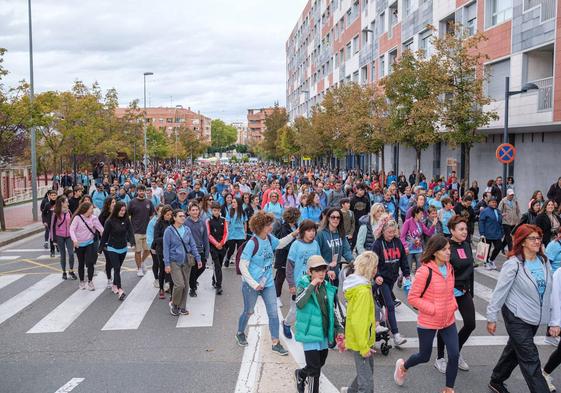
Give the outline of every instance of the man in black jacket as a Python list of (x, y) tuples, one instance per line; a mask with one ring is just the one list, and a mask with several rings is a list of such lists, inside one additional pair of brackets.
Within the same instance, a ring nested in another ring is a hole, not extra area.
[(49, 190), (47, 194), (47, 199), (43, 205), (43, 202), (41, 207), (42, 217), (42, 222), (45, 228), (45, 238), (44, 248), (50, 248), (50, 256), (52, 259), (55, 255), (55, 249), (54, 242), (50, 238), (50, 228), (52, 220), (52, 216), (56, 202), (57, 197), (57, 193), (53, 190)]
[(547, 194), (547, 198), (555, 201), (558, 206), (561, 204), (561, 177), (559, 177), (557, 182), (551, 185)]
[(458, 202), (454, 208), (455, 213), (460, 216), (465, 218), (467, 220), (468, 236), (467, 241), (469, 245), (472, 237), (474, 233), (474, 227), (476, 219), (476, 214), (474, 210), (471, 205), (473, 201), (472, 195), (466, 195), (461, 202)]
[(357, 235), (360, 227), (360, 218), (363, 216), (368, 214), (370, 210), (370, 200), (368, 195), (366, 192), (366, 186), (362, 183), (357, 186), (355, 195), (351, 199), (351, 209), (355, 217), (355, 229), (351, 243), (351, 250), (354, 249), (356, 242)]

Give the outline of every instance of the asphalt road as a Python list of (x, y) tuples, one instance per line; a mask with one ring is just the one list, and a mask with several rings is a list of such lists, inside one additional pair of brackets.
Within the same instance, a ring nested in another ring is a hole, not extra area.
[[(66, 392), (235, 392), (244, 352), (233, 339), (242, 303), (238, 277), (232, 269), (225, 269), (224, 296), (214, 296), (210, 286), (210, 271), (201, 278), (201, 295), (193, 302), (189, 297), (188, 306), (193, 314), (180, 322), (188, 327), (178, 327), (178, 318), (169, 314), (166, 300), (159, 300), (148, 275), (142, 280), (136, 276), (132, 255), (126, 258), (123, 286), (128, 295), (126, 302), (119, 302), (109, 290), (104, 289), (103, 256), (98, 262), (97, 288), (95, 292), (78, 291), (77, 281), (60, 279), (58, 256), (52, 260), (42, 246), (42, 236), (36, 236), (0, 249), (0, 389), (1, 393)], [(410, 340), (403, 349), (392, 349), (388, 356), (375, 354), (375, 392), (438, 392), (444, 385), (444, 376), (433, 367), (436, 347), (431, 362), (411, 369), (405, 386), (396, 388), (392, 378), (395, 361), (400, 357), (405, 358), (416, 351), (416, 324), (412, 310), (404, 303), (399, 309), (398, 323), (400, 330)], [(478, 319), (476, 330), (462, 353), (471, 368), (469, 372), (458, 371), (456, 392), (485, 393), (491, 371), (503, 348), (507, 335), (501, 322), (494, 338), (485, 331), (485, 321)], [(351, 354), (330, 351), (324, 373), (330, 383), (322, 386), (322, 391), (331, 392), (352, 382), (355, 370)], [(483, 320), (488, 292), (494, 288), (496, 273), (478, 272), (476, 276), (476, 310)], [(528, 392), (525, 382), (517, 368), (508, 382), (511, 393)], [(554, 349), (538, 338), (539, 349), (543, 363)], [(396, 288), (396, 295), (404, 301), (404, 293)], [(262, 349), (268, 350), (270, 343), (265, 342)], [(282, 300), (288, 304), (287, 290)], [(545, 335), (545, 329), (540, 329), (538, 336)], [(285, 314), (288, 310), (286, 306), (281, 309)]]

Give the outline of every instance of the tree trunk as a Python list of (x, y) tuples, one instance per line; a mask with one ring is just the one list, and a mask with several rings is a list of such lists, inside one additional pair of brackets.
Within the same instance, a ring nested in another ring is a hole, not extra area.
[(6, 226), (4, 212), (4, 201), (2, 191), (0, 187), (0, 230), (2, 231), (6, 231)]
[(384, 148), (383, 146), (380, 152), (381, 164), (381, 170), (384, 174), (385, 172), (385, 157)]
[(470, 158), (471, 144), (467, 143), (465, 146), (464, 168), (465, 173), (464, 178), (464, 194), (470, 187), (471, 186), (470, 181)]
[(423, 152), (419, 149), (416, 149), (416, 173), (418, 174), (420, 172), (421, 162), (421, 152)]

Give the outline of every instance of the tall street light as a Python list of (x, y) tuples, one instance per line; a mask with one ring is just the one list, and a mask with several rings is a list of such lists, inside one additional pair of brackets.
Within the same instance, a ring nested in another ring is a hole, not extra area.
[[(37, 169), (36, 146), (36, 132), (33, 123), (33, 114), (30, 115), (32, 120), (31, 129), (31, 161), (32, 171), (31, 175), (32, 197), (32, 216), (34, 221), (38, 221), (38, 216), (37, 201), (38, 197), (37, 182)], [(30, 72), (30, 108), (33, 113), (34, 89), (33, 57), (32, 23), (31, 4), (31, 0), (28, 0), (28, 14), (29, 36), (29, 50)]]
[[(532, 83), (528, 83), (524, 84), (521, 90), (517, 91), (510, 91), (509, 80), (510, 82), (510, 77), (506, 76), (505, 79), (505, 99), (504, 122), (503, 143), (508, 143), (509, 129), (508, 130), (509, 125), (508, 121), (509, 115), (509, 100), (510, 96), (513, 96), (518, 94), (525, 93), (530, 90), (538, 90), (539, 88), (536, 84)], [(508, 164), (503, 164), (503, 172), (502, 195), (505, 196), (506, 194), (506, 189)]]
[[(180, 164), (179, 163), (178, 156), (178, 129), (179, 127), (175, 127), (174, 125), (175, 141), (175, 157), (176, 165)], [(173, 123), (175, 124), (176, 123), (177, 115), (177, 110), (179, 109), (183, 109), (182, 105), (177, 105), (175, 106), (174, 115), (174, 119)], [(181, 126), (181, 122), (178, 123), (180, 123), (180, 128)]]
[[(144, 119), (144, 125), (143, 129), (144, 133), (144, 160), (143, 158), (144, 166), (144, 170), (146, 173), (148, 164), (147, 141), (147, 134), (146, 117)], [(146, 76), (150, 76), (155, 74), (152, 72), (144, 72), (143, 76), (144, 78), (144, 116), (146, 116), (146, 80)]]

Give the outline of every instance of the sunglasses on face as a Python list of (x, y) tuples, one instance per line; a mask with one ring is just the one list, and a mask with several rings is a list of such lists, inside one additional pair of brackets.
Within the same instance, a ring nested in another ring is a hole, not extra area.
[(333, 219), (340, 220), (341, 218), (341, 217), (337, 215), (338, 216), (331, 216), (328, 218)]

